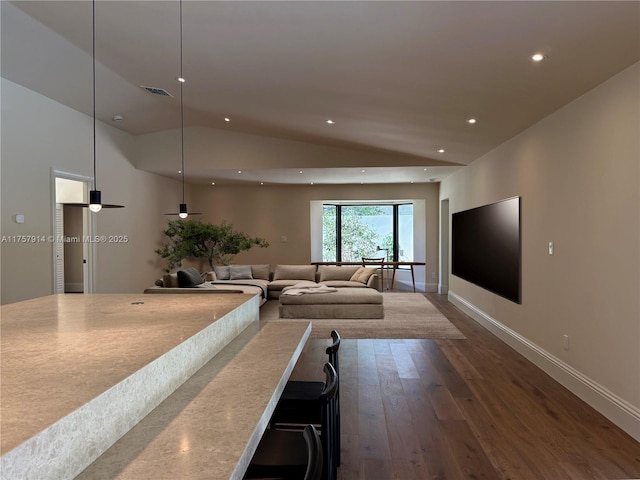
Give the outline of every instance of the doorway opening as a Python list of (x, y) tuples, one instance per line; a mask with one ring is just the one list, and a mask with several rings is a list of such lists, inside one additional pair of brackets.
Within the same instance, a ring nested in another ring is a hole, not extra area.
[(92, 242), (88, 241), (93, 235), (95, 225), (88, 209), (75, 206), (69, 206), (70, 203), (88, 203), (88, 193), (92, 184), (92, 178), (63, 172), (53, 171), (52, 181), (54, 205), (53, 220), (53, 293), (92, 293), (94, 288), (94, 273), (93, 269), (95, 253)]

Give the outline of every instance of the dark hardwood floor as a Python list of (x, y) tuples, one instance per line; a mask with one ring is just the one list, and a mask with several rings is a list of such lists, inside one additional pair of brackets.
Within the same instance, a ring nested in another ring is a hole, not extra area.
[[(448, 302), (446, 296), (425, 294), (466, 336), (466, 340), (427, 340), (343, 339), (340, 351), (342, 426), (342, 464), (337, 479), (405, 480), (418, 479), (510, 479), (514, 480), (599, 479), (625, 479), (640, 478), (640, 444)], [(321, 366), (326, 360), (324, 340), (313, 340), (308, 343), (291, 378), (322, 378)]]

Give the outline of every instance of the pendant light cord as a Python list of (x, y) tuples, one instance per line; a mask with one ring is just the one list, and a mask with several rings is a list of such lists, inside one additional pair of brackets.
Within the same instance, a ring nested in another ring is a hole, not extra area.
[(183, 29), (182, 6), (182, 0), (179, 1), (180, 10), (180, 82), (180, 99), (181, 121), (181, 149), (182, 183), (182, 203), (185, 204), (185, 172), (184, 149), (184, 118), (183, 95), (183, 86), (184, 82), (183, 71)]
[(93, 96), (93, 163), (94, 177), (93, 182), (94, 186), (93, 190), (97, 190), (96, 156), (96, 70), (95, 47), (95, 0), (92, 0), (92, 46), (93, 68), (92, 74)]

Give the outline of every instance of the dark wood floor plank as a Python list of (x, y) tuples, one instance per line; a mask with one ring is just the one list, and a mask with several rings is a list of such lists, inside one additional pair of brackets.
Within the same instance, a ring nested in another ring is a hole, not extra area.
[[(363, 460), (373, 460), (380, 461), (386, 465), (391, 466), (390, 450), (388, 442), (386, 420), (383, 403), (379, 376), (375, 352), (378, 341), (372, 340), (358, 340), (358, 353), (359, 367), (358, 372), (359, 384), (358, 401), (360, 450)], [(364, 470), (366, 475), (367, 469), (371, 462), (366, 462)], [(341, 395), (341, 404), (343, 401), (343, 395)]]
[(458, 399), (460, 409), (464, 414), (470, 427), (482, 445), (488, 459), (492, 464), (496, 472), (497, 478), (524, 480), (539, 480), (538, 472), (530, 468), (521, 458), (521, 454), (516, 443), (504, 440), (510, 436), (504, 430), (500, 423), (495, 421), (475, 398)]
[(413, 379), (403, 379), (402, 381), (408, 407), (411, 414), (415, 421), (414, 432), (418, 442), (417, 446), (426, 463), (426, 467), (433, 479), (451, 479), (460, 478), (461, 472), (456, 461), (446, 441), (446, 437), (442, 428), (442, 423), (439, 419), (430, 401), (425, 386), (422, 381)]
[[(387, 436), (396, 478), (425, 478), (428, 474), (425, 460), (417, 446), (417, 437), (414, 432), (418, 421), (411, 413), (406, 400), (406, 396), (397, 362), (394, 355), (382, 354), (376, 354), (381, 391), (387, 429)], [(391, 343), (391, 350), (393, 353), (393, 343)]]
[(404, 342), (391, 342), (390, 346), (392, 355), (397, 369), (399, 378), (419, 378), (419, 374), (413, 361), (410, 350), (405, 346)]

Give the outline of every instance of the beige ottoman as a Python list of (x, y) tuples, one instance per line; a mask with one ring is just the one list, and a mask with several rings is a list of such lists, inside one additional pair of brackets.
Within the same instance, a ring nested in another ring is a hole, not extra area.
[(333, 318), (384, 318), (383, 297), (381, 293), (371, 288), (339, 288), (336, 292), (295, 295), (279, 295), (279, 318), (306, 318), (310, 319)]

